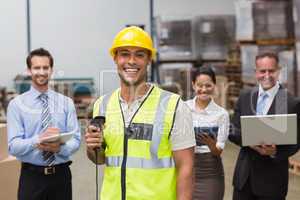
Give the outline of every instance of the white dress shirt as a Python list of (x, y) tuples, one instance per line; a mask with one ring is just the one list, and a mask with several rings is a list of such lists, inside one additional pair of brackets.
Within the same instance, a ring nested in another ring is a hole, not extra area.
[[(218, 133), (216, 146), (222, 149), (224, 149), (226, 140), (227, 140), (229, 132), (229, 115), (227, 111), (223, 108), (218, 105), (212, 99), (210, 102), (204, 110), (199, 111), (196, 107), (196, 100), (197, 96), (192, 99), (185, 102), (191, 110), (192, 112), (193, 123), (193, 127), (213, 127), (217, 126), (218, 128)], [(202, 145), (200, 146), (196, 146), (195, 149), (195, 153), (207, 153), (211, 151), (207, 145)]]

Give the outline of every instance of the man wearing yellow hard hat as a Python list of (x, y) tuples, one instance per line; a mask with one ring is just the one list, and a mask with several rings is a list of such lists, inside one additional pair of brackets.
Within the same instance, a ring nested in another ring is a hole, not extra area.
[(89, 159), (98, 164), (105, 164), (103, 181), (101, 193), (101, 200), (190, 200), (192, 195), (193, 154), (195, 142), (190, 111), (177, 94), (165, 91), (152, 84), (146, 82), (147, 67), (155, 56), (156, 52), (150, 37), (144, 30), (135, 26), (122, 29), (116, 36), (110, 51), (116, 65), (120, 80), (120, 88), (106, 95), (100, 97), (94, 104), (93, 116), (95, 120), (98, 116), (105, 117), (105, 126), (88, 126), (86, 133), (87, 152)]

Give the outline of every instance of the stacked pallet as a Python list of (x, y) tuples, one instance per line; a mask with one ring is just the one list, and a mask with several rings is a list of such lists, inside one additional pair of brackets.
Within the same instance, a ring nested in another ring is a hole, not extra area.
[(299, 153), (297, 153), (291, 157), (289, 159), (289, 164), (290, 172), (296, 175), (300, 176), (300, 151), (297, 152)]
[(230, 96), (239, 96), (240, 89), (241, 89), (243, 84), (241, 78), (241, 66), (239, 65), (227, 65), (225, 69), (226, 69), (226, 75), (228, 79), (229, 83), (231, 83), (228, 88), (227, 94)]
[(225, 73), (228, 80), (227, 91), (227, 107), (229, 111), (232, 111), (240, 93), (241, 89), (243, 88), (242, 75), (242, 71), (240, 59), (240, 51), (238, 46), (233, 46), (229, 52), (227, 62), (225, 66)]

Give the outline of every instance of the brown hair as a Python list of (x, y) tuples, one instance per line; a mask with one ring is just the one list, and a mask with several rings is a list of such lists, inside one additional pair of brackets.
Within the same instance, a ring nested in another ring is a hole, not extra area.
[(278, 65), (279, 61), (278, 54), (274, 52), (268, 51), (264, 51), (266, 52), (262, 52), (257, 55), (255, 59), (255, 61), (256, 61), (262, 58), (266, 57), (273, 58), (276, 62)]
[(49, 58), (50, 63), (50, 67), (53, 68), (54, 61), (52, 55), (51, 56), (50, 52), (43, 48), (37, 48), (39, 49), (32, 50), (28, 56), (27, 55), (26, 62), (27, 66), (30, 70), (32, 64), (31, 61), (32, 57), (37, 56), (44, 56)]

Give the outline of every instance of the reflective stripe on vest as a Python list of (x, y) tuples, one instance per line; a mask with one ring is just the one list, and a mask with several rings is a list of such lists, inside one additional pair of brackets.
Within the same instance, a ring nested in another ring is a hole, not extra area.
[[(174, 160), (170, 157), (159, 159), (148, 159), (132, 157), (127, 157), (126, 169), (127, 168), (140, 168), (149, 169), (164, 168), (168, 168), (175, 167), (175, 165)], [(121, 156), (119, 157), (106, 157), (106, 165), (110, 167), (121, 167), (122, 161), (123, 161), (123, 157)]]
[(102, 106), (99, 107), (99, 116), (105, 116), (107, 105), (109, 100), (111, 96), (111, 94), (107, 95), (103, 96), (103, 98), (101, 104)]
[(102, 96), (95, 102), (93, 114), (93, 118), (97, 116), (105, 116), (107, 105), (109, 100), (111, 96), (111, 94), (107, 94), (107, 95)]

